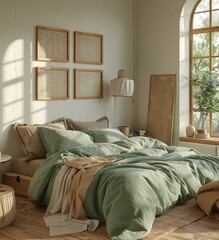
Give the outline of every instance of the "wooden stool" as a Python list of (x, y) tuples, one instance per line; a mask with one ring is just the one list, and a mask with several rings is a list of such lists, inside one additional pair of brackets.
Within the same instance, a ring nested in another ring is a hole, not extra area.
[(0, 228), (4, 227), (10, 224), (11, 224), (14, 219), (16, 211), (16, 203), (14, 189), (9, 186), (1, 184), (0, 185)]

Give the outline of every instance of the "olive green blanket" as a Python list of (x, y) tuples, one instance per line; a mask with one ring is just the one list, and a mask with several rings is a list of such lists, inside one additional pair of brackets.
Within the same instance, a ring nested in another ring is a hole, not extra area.
[(95, 143), (79, 146), (49, 154), (46, 161), (36, 172), (30, 185), (29, 192), (30, 199), (37, 205), (48, 205), (56, 175), (65, 160), (73, 156), (92, 156), (115, 157), (120, 160), (106, 165), (99, 170), (93, 179), (87, 191), (84, 202), (84, 207), (89, 218), (105, 221), (110, 239), (117, 240), (132, 240), (141, 238), (149, 233), (152, 227), (155, 217), (164, 213), (174, 205), (183, 203), (188, 200), (195, 197), (198, 189), (203, 185), (213, 180), (219, 179), (219, 160), (218, 158), (200, 154), (191, 149), (179, 147), (170, 147), (156, 140), (144, 137), (136, 137), (125, 139), (111, 143)]

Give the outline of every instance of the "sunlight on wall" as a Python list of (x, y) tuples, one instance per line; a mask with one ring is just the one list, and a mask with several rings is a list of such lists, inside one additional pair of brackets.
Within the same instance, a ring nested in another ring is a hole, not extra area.
[[(185, 62), (186, 58), (186, 36), (188, 39), (188, 33), (186, 33), (185, 18), (185, 9), (183, 9), (181, 14), (180, 21), (180, 67), (181, 67), (181, 63), (186, 63)], [(183, 65), (182, 67), (184, 67), (184, 64)]]
[(24, 103), (24, 83), (22, 78), (24, 74), (24, 40), (18, 39), (11, 43), (5, 51), (3, 60), (2, 65), (2, 105), (2, 122), (3, 128), (7, 126), (10, 123), (18, 119), (22, 118), (24, 111), (23, 107)]
[(5, 52), (2, 64), (3, 64), (3, 77), (2, 79), (4, 83), (17, 79), (23, 76), (24, 74), (24, 40), (22, 39), (18, 39), (14, 41), (8, 46), (8, 47)]
[(179, 65), (180, 71), (180, 75), (179, 90), (180, 88), (179, 97), (179, 104), (180, 108), (179, 113), (179, 130), (180, 136), (185, 136), (185, 130), (189, 123), (189, 81), (184, 79), (189, 77), (189, 30), (191, 13), (194, 6), (197, 1), (195, 0), (187, 0), (181, 13), (180, 22), (180, 37), (179, 41), (180, 45), (180, 57), (179, 61), (180, 67)]
[[(42, 102), (32, 101), (35, 97), (35, 91), (33, 91), (34, 87), (35, 79), (32, 79), (35, 74), (33, 74), (32, 61), (32, 51), (29, 50), (32, 49), (32, 43), (30, 44), (30, 48), (26, 47), (25, 43), (23, 39), (16, 39), (8, 46), (4, 53), (4, 56), (2, 62), (2, 95), (1, 103), (2, 113), (2, 132), (8, 125), (18, 121), (23, 122), (27, 121), (25, 118), (25, 114), (27, 115), (30, 122), (34, 121), (36, 118), (42, 121), (46, 122), (46, 115), (47, 117), (46, 106), (47, 106), (46, 102)], [(26, 55), (30, 56), (29, 61), (24, 59)]]
[(7, 125), (12, 122), (19, 119), (22, 119), (24, 111), (24, 97), (23, 99), (24, 94), (23, 90), (24, 84), (23, 82), (20, 82), (16, 83), (3, 87), (2, 92), (2, 123)]
[[(31, 112), (30, 117), (30, 123), (44, 123), (48, 121), (47, 116), (48, 118), (47, 109), (47, 102), (45, 101), (33, 101), (35, 98), (35, 87), (37, 87), (33, 84), (35, 84), (35, 79), (31, 81), (32, 85), (32, 90), (30, 98), (31, 98), (30, 105)], [(30, 42), (30, 71), (32, 76), (35, 76), (35, 72), (36, 67), (46, 67), (47, 65), (47, 63), (43, 62), (33, 61), (32, 56), (34, 55), (32, 51), (34, 48), (35, 50), (35, 46), (33, 46), (33, 42)]]
[(39, 102), (33, 101), (31, 104), (31, 114), (30, 123), (42, 123), (42, 124), (47, 122), (48, 121), (47, 116), (48, 116), (47, 111), (47, 105), (46, 101), (43, 101)]
[(189, 36), (188, 27), (189, 25), (187, 24), (188, 16), (186, 16), (185, 11), (185, 7), (184, 7), (181, 14), (180, 23), (180, 81), (179, 85), (180, 89), (180, 95), (179, 99), (180, 103), (180, 119), (179, 123), (180, 131), (180, 136), (184, 136), (186, 127), (187, 126), (189, 125), (189, 82), (185, 80), (184, 76), (185, 77), (189, 77), (189, 51), (188, 46)]

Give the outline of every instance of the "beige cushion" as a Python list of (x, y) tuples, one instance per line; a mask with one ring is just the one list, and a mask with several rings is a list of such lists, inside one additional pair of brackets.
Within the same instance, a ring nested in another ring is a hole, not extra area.
[(45, 160), (44, 158), (39, 159), (29, 160), (27, 162), (27, 158), (25, 157), (22, 157), (13, 159), (12, 158), (11, 169), (10, 171), (20, 174), (29, 176), (33, 176), (35, 172), (39, 167)]
[[(28, 160), (34, 159), (37, 158), (45, 158), (46, 156), (46, 150), (44, 147), (39, 135), (38, 131), (38, 127), (42, 125), (43, 124), (38, 124), (30, 125), (22, 123), (15, 123), (14, 126), (15, 131), (21, 144), (21, 147), (24, 153)], [(60, 119), (58, 119), (52, 122), (43, 125), (44, 126), (52, 127), (55, 128), (66, 129), (66, 122), (64, 118)]]
[(102, 129), (109, 128), (109, 121), (107, 117), (105, 116), (93, 122), (85, 122), (75, 121), (69, 118), (67, 120), (67, 124), (69, 129), (72, 130), (76, 130), (80, 131), (81, 130), (98, 129)]

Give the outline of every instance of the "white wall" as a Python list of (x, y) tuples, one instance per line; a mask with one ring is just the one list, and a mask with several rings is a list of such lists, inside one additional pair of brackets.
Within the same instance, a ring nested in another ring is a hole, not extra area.
[[(14, 133), (10, 125), (16, 121), (28, 123), (43, 123), (63, 116), (82, 121), (92, 121), (104, 115), (108, 116), (113, 126), (126, 125), (132, 126), (132, 112), (133, 106), (130, 99), (124, 98), (117, 99), (115, 104), (114, 99), (109, 96), (109, 83), (110, 79), (115, 78), (119, 69), (125, 69), (129, 77), (133, 78), (133, 0), (22, 0), (0, 0), (0, 104), (0, 150), (4, 153), (14, 156), (20, 154), (20, 150), (16, 147), (17, 141), (13, 140)], [(70, 62), (65, 64), (61, 63), (42, 63), (35, 61), (35, 25), (61, 28), (70, 30)], [(47, 66), (66, 67), (70, 68), (70, 99), (65, 101), (35, 101), (35, 66)], [(80, 31), (104, 34), (104, 65), (85, 65), (73, 63), (73, 31)], [(85, 68), (104, 69), (104, 95), (103, 99), (91, 100), (73, 100), (73, 68)]]
[[(183, 29), (188, 23), (189, 8), (198, 0), (94, 0), (0, 0), (0, 59), (1, 63), (0, 72), (0, 96), (1, 100), (0, 109), (0, 150), (5, 153), (13, 155), (20, 153), (14, 141), (14, 133), (10, 126), (16, 121), (31, 123), (43, 123), (63, 116), (70, 117), (76, 120), (87, 121), (94, 120), (104, 115), (108, 115), (113, 127), (128, 125), (136, 129), (145, 129), (146, 125), (150, 74), (177, 74), (176, 107), (174, 130), (174, 144), (178, 143), (179, 131), (181, 135), (188, 123), (188, 101), (179, 101), (188, 98), (188, 85), (179, 78), (188, 72), (188, 51), (185, 45), (188, 38), (188, 29)], [(54, 27), (67, 29), (71, 31), (70, 40), (70, 62), (66, 64), (42, 63), (35, 61), (35, 29), (37, 25)], [(54, 66), (66, 66), (70, 68), (70, 99), (66, 101), (35, 101), (35, 67), (43, 65)], [(73, 40), (72, 35), (73, 31), (81, 31), (99, 33), (104, 35), (104, 65), (82, 65), (73, 63)], [(77, 67), (104, 69), (104, 98), (99, 100), (73, 100), (73, 69)], [(130, 98), (119, 98), (115, 99), (109, 96), (109, 81), (117, 76), (117, 71), (122, 68), (126, 69), (129, 77), (134, 77), (135, 85), (134, 104)], [(134, 17), (133, 14), (133, 1), (134, 3)]]
[(179, 132), (180, 136), (185, 136), (186, 134), (185, 132), (186, 128), (189, 124), (189, 115), (190, 111), (189, 100), (189, 81), (184, 78), (189, 78), (189, 52), (190, 46), (189, 48), (190, 40), (190, 23), (192, 11), (194, 7), (197, 2), (197, 0), (187, 0), (185, 4), (181, 13), (180, 24), (180, 64), (179, 62), (180, 70), (180, 77), (179, 82), (180, 80), (179, 89), (179, 100), (180, 98), (179, 105)]
[(135, 128), (146, 129), (147, 113), (148, 99), (150, 76), (152, 74), (177, 74), (176, 107), (174, 127), (174, 144), (177, 144), (179, 133), (179, 77), (179, 24), (181, 11), (186, 0), (136, 0), (135, 3), (135, 42), (134, 40), (135, 50), (134, 77), (135, 77), (135, 101), (134, 105), (135, 109)]

